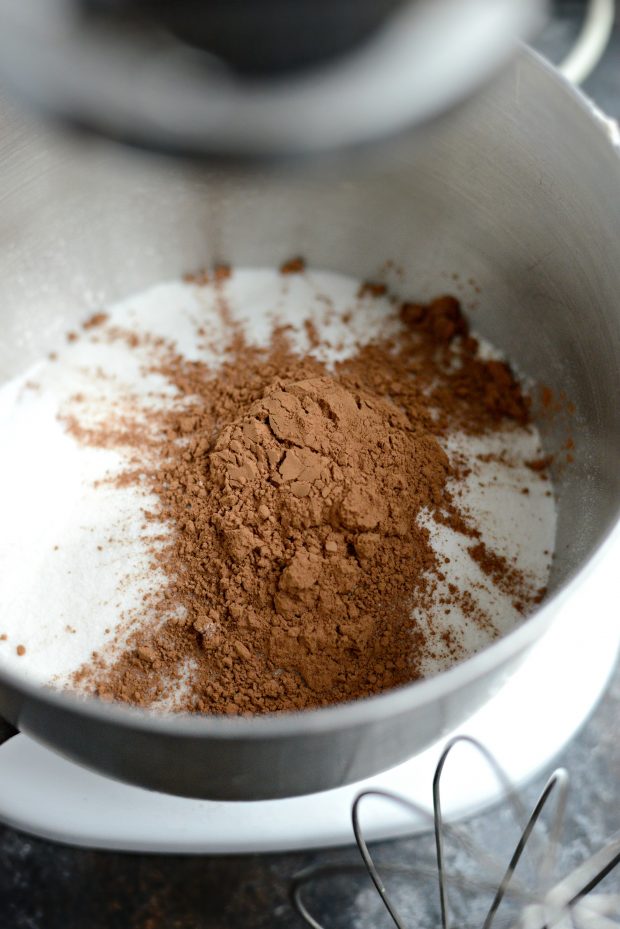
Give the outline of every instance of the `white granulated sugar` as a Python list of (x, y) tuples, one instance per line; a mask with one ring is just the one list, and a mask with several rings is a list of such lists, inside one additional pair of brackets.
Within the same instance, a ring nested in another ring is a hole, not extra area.
[[(142, 509), (156, 502), (135, 488), (113, 486), (109, 479), (123, 467), (119, 452), (77, 444), (61, 417), (71, 410), (71, 398), (81, 394), (80, 422), (97, 424), (130, 396), (150, 404), (149, 394), (167, 395), (172, 389), (162, 376), (143, 373), (144, 353), (121, 340), (106, 341), (95, 327), (59, 349), (57, 360), (43, 360), (0, 389), (0, 581), (0, 663), (40, 683), (60, 682), (114, 638), (120, 646), (132, 612), (139, 610), (144, 594), (155, 589), (165, 580), (150, 565)], [(275, 323), (292, 326), (292, 345), (329, 362), (345, 357), (361, 344), (397, 330), (388, 298), (358, 298), (359, 281), (336, 274), (316, 271), (284, 276), (274, 270), (237, 269), (220, 288), (177, 282), (159, 284), (108, 309), (108, 325), (175, 341), (182, 355), (217, 365), (227, 332), (218, 308), (223, 288), (230, 318), (243, 324), (248, 342), (266, 344)], [(555, 510), (549, 483), (523, 464), (541, 453), (537, 429), (530, 427), (478, 438), (455, 436), (448, 443), (471, 461), (472, 472), (459, 489), (459, 506), (472, 514), (493, 549), (528, 573), (534, 587), (545, 585), (554, 544)], [(452, 629), (464, 654), (472, 654), (523, 620), (509, 599), (495, 588), (467, 554), (464, 539), (445, 526), (431, 525), (434, 547), (451, 558), (446, 584), (455, 578), (493, 621), (486, 630), (452, 605), (448, 614), (438, 589), (436, 614), (432, 618), (434, 630)], [(312, 348), (302, 322), (310, 318), (327, 347)], [(426, 673), (434, 673), (452, 660), (438, 648), (437, 657), (427, 662)], [(478, 454), (505, 452), (512, 464), (478, 460)], [(207, 337), (197, 339), (196, 327), (202, 327)], [(23, 645), (27, 653), (18, 657), (17, 645)]]

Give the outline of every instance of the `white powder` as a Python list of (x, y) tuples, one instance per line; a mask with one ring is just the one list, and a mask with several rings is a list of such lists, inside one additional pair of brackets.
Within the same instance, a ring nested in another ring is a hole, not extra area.
[[(142, 509), (156, 502), (133, 487), (119, 488), (104, 482), (124, 465), (118, 452), (78, 445), (58, 416), (71, 409), (71, 398), (81, 393), (80, 421), (101, 422), (131, 395), (149, 404), (149, 393), (169, 394), (172, 389), (161, 376), (143, 373), (144, 353), (120, 340), (108, 342), (96, 327), (60, 349), (57, 360), (43, 360), (0, 389), (0, 579), (0, 662), (39, 682), (61, 681), (116, 637), (128, 613), (139, 608), (144, 593), (157, 588), (165, 579), (149, 566)], [(292, 325), (292, 344), (328, 362), (348, 356), (358, 345), (398, 328), (387, 298), (357, 298), (359, 282), (333, 273), (309, 271), (302, 275), (283, 276), (274, 270), (236, 269), (223, 286), (231, 318), (244, 324), (248, 341), (265, 345), (275, 322)], [(459, 492), (459, 505), (471, 513), (492, 548), (527, 573), (534, 588), (546, 584), (555, 536), (555, 509), (549, 483), (523, 464), (541, 453), (536, 428), (512, 429), (480, 439), (456, 435), (449, 442), (471, 462), (472, 472)], [(182, 355), (217, 365), (226, 333), (218, 307), (219, 293), (212, 287), (175, 282), (159, 284), (108, 309), (109, 324), (175, 341)], [(451, 604), (449, 614), (439, 602), (433, 620), (434, 630), (451, 629), (467, 655), (473, 653), (522, 620), (509, 599), (490, 583), (466, 552), (468, 541), (444, 526), (431, 526), (435, 548), (451, 557), (448, 580), (467, 590), (493, 622), (486, 630)], [(310, 318), (329, 347), (312, 348), (302, 323)], [(512, 464), (478, 461), (478, 453), (506, 453)], [(441, 651), (425, 670), (432, 674), (454, 659)], [(208, 350), (195, 332), (201, 326), (207, 332)], [(26, 654), (17, 656), (17, 645), (24, 645)], [(348, 322), (341, 317), (352, 309)]]

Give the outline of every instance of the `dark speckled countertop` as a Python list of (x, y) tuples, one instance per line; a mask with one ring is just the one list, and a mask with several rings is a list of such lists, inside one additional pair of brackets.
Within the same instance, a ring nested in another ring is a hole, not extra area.
[[(354, 848), (282, 855), (215, 857), (150, 856), (89, 851), (56, 845), (0, 828), (0, 928), (5, 929), (294, 929), (302, 924), (287, 901), (291, 879), (301, 869), (316, 863), (358, 864), (360, 856)], [(620, 668), (609, 690), (587, 725), (557, 761), (571, 772), (571, 786), (558, 874), (565, 873), (602, 844), (608, 836), (620, 829)], [(366, 877), (348, 877), (326, 880), (319, 893), (309, 894), (314, 914), (324, 922), (327, 929), (386, 929), (390, 925)], [(388, 880), (407, 925), (415, 929), (434, 929), (440, 924), (436, 883), (410, 877)], [(500, 861), (505, 862), (517, 837), (508, 809), (494, 809), (467, 822), (467, 832), (487, 853), (496, 850)], [(433, 861), (433, 844), (431, 835), (377, 844), (377, 859), (383, 863), (429, 867)], [(481, 925), (490, 895), (454, 893), (454, 922), (465, 929)], [(531, 807), (546, 778), (542, 775), (521, 794)], [(599, 888), (620, 892), (620, 873), (609, 875)], [(454, 862), (454, 868), (471, 873), (461, 854)]]
[[(334, 862), (358, 864), (359, 856), (355, 849), (283, 855), (232, 857), (184, 857), (117, 854), (69, 848), (33, 838), (0, 826), (0, 929), (249, 929), (286, 929), (302, 925), (287, 901), (291, 877), (310, 864)], [(591, 719), (557, 761), (570, 771), (572, 785), (558, 872), (566, 872), (620, 827), (620, 667)], [(390, 924), (366, 878), (349, 876), (329, 879), (312, 898), (315, 915), (331, 929), (379, 929)], [(407, 926), (428, 929), (440, 925), (436, 886), (427, 880), (401, 877), (390, 883)], [(620, 24), (616, 24), (613, 42), (600, 65), (584, 86), (586, 91), (611, 117), (620, 118)], [(469, 834), (478, 844), (505, 860), (515, 835), (508, 811), (496, 809), (468, 821)], [(556, 16), (539, 41), (540, 50), (557, 62), (576, 33), (583, 4), (565, 1), (556, 3)], [(430, 835), (413, 839), (387, 842), (376, 847), (378, 860), (411, 867), (433, 862), (433, 845)], [(454, 893), (453, 912), (456, 926), (480, 926), (489, 895)], [(532, 804), (545, 779), (542, 775), (522, 793), (526, 802)], [(599, 889), (620, 892), (620, 872), (608, 876)], [(467, 871), (467, 863), (457, 856), (453, 865)]]

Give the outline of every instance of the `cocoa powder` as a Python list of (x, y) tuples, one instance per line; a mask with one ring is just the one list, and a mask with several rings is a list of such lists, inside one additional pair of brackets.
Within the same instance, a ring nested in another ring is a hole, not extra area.
[[(157, 495), (158, 507), (145, 513), (146, 521), (162, 526), (158, 540), (149, 535), (153, 564), (168, 579), (160, 593), (145, 596), (144, 607), (121, 654), (99, 655), (74, 675), (73, 684), (102, 698), (147, 706), (167, 699), (178, 709), (207, 713), (258, 713), (314, 707), (367, 696), (418, 678), (421, 660), (435, 647), (410, 616), (412, 608), (430, 605), (437, 579), (445, 580), (444, 568), (419, 517), (424, 512), (472, 540), (469, 554), (522, 611), (542, 596), (519, 571), (510, 570), (480, 542), (480, 533), (459, 506), (448, 486), (459, 479), (459, 460), (449, 460), (439, 440), (454, 428), (475, 434), (529, 421), (529, 404), (507, 363), (481, 359), (456, 299), (444, 296), (428, 305), (405, 303), (400, 308), (403, 330), (397, 339), (365, 346), (331, 368), (311, 357), (299, 357), (288, 344), (285, 332), (276, 330), (267, 350), (247, 345), (235, 330), (222, 365), (215, 371), (200, 361), (189, 361), (161, 342), (151, 345), (151, 367), (176, 389), (176, 402), (154, 412), (142, 410), (117, 415), (98, 430), (82, 429), (75, 415), (66, 418), (67, 428), (82, 442), (125, 448), (129, 466), (115, 479), (121, 487), (133, 483)], [(476, 611), (470, 595), (451, 586), (453, 600), (474, 620), (488, 626), (490, 619)], [(458, 644), (447, 634), (443, 641), (458, 654)], [(128, 339), (129, 334), (113, 330), (108, 337)], [(283, 266), (282, 273), (298, 273), (302, 268)]]

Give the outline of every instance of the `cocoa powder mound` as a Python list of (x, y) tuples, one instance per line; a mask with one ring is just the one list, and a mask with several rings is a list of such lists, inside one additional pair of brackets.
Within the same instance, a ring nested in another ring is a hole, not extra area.
[[(162, 508), (150, 517), (176, 528), (168, 545), (155, 556), (172, 579), (154, 613), (165, 614), (172, 603), (184, 611), (134, 633), (129, 650), (96, 683), (98, 695), (145, 705), (170, 693), (191, 664), (191, 695), (182, 707), (203, 712), (259, 712), (321, 705), (366, 695), (416, 677), (416, 655), (406, 609), (427, 570), (437, 564), (427, 531), (415, 522), (421, 507), (442, 503), (451, 466), (438, 442), (392, 402), (358, 387), (343, 385), (316, 363), (290, 358), (282, 377), (283, 348), (266, 361), (250, 366), (251, 377), (229, 380), (240, 364), (233, 361), (215, 382), (195, 365), (191, 371), (181, 359), (170, 359), (166, 368), (186, 390), (203, 394), (205, 401), (168, 417), (165, 461), (151, 477)], [(227, 407), (243, 411), (234, 420), (218, 428), (217, 417)]]
[[(438, 439), (453, 427), (479, 434), (510, 422), (527, 424), (530, 407), (509, 367), (502, 362), (480, 360), (457, 301), (445, 296), (427, 306), (404, 304), (400, 312), (405, 327), (399, 340), (368, 345), (330, 369), (313, 357), (298, 357), (278, 330), (267, 350), (248, 346), (236, 331), (223, 364), (215, 371), (157, 342), (151, 367), (175, 388), (178, 402), (155, 412), (137, 411), (134, 436), (125, 412), (122, 423), (111, 421), (96, 436), (71, 419), (70, 431), (83, 442), (117, 446), (121, 434), (130, 465), (116, 480), (120, 487), (133, 482), (155, 493), (160, 505), (144, 517), (162, 526), (160, 540), (150, 543), (154, 566), (168, 579), (161, 592), (145, 597), (144, 610), (120, 655), (98, 656), (74, 675), (73, 684), (102, 698), (147, 706), (169, 700), (175, 709), (206, 713), (259, 713), (315, 707), (363, 697), (417, 679), (421, 660), (434, 646), (411, 618), (412, 607), (428, 605), (442, 565), (419, 518), (423, 511), (475, 541), (470, 553), (480, 561), (480, 533), (458, 509), (447, 482), (458, 477), (458, 464), (449, 460)], [(517, 572), (489, 572), (525, 609), (538, 595)], [(115, 329), (112, 338), (128, 338)]]

